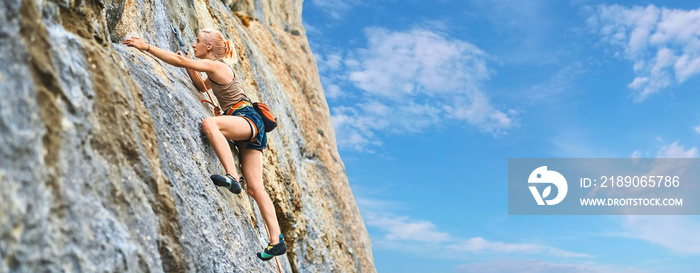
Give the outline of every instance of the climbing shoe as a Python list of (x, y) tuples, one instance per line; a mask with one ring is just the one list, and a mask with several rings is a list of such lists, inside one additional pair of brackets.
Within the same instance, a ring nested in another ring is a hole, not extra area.
[(265, 248), (263, 252), (259, 252), (257, 253), (257, 257), (264, 261), (271, 260), (274, 256), (278, 256), (284, 254), (286, 251), (286, 246), (283, 239), (283, 235), (281, 234), (280, 233), (279, 239), (279, 243), (273, 246), (274, 245), (269, 245)]
[(215, 174), (210, 177), (212, 181), (213, 181), (215, 185), (224, 187), (228, 189), (233, 193), (238, 195), (241, 191), (241, 187), (239, 183), (232, 175), (228, 174), (225, 175), (227, 176), (223, 176), (216, 174)]

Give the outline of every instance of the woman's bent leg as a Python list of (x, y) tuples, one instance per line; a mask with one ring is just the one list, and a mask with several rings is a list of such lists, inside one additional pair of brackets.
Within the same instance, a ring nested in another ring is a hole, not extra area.
[(244, 118), (235, 116), (218, 116), (205, 118), (202, 122), (202, 129), (214, 148), (215, 151), (227, 174), (231, 174), (237, 178), (238, 176), (231, 151), (227, 139), (234, 140), (246, 140), (250, 139), (252, 132), (249, 124)]
[(261, 212), (263, 219), (269, 230), (270, 242), (273, 246), (279, 243), (280, 230), (275, 211), (274, 206), (263, 186), (262, 171), (262, 151), (245, 148), (240, 148), (240, 155), (242, 163), (242, 170), (248, 186), (248, 194), (254, 198)]

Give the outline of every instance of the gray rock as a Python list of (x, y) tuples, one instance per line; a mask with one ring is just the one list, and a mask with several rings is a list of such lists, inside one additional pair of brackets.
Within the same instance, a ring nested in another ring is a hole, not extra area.
[[(303, 50), (309, 46), (306, 37), (288, 34), (284, 29), (301, 29), (301, 1), (246, 2), (136, 1), (124, 6), (124, 1), (30, 1), (6, 0), (0, 8), (0, 116), (0, 272), (277, 272), (276, 262), (263, 262), (254, 257), (269, 241), (257, 205), (247, 194), (235, 195), (212, 185), (208, 175), (224, 171), (201, 129), (201, 121), (211, 113), (182, 69), (168, 65), (146, 53), (119, 44), (123, 37), (137, 35), (153, 45), (172, 51), (179, 50), (171, 29), (176, 27), (190, 46), (200, 26), (221, 30), (238, 48), (238, 56), (231, 61), (251, 97), (269, 104), (281, 125), (269, 135), (269, 146), (264, 155), (264, 179), (290, 250), (278, 260), (283, 272), (374, 272), (371, 245), (337, 153), (333, 128), (313, 56)], [(261, 19), (245, 27), (229, 9), (233, 5)]]

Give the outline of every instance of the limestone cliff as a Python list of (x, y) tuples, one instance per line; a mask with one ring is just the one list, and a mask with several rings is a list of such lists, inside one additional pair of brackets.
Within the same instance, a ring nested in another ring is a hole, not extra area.
[(187, 46), (192, 45), (199, 30), (206, 28), (218, 30), (233, 42), (238, 52), (232, 63), (252, 100), (266, 102), (278, 117), (279, 127), (268, 135), (269, 146), (264, 155), (264, 182), (273, 202), (290, 250), (278, 260), (283, 272), (375, 272), (370, 241), (347, 180), (343, 164), (337, 152), (335, 136), (316, 65), (301, 23), (302, 0), (4, 0), (0, 5), (0, 203), (0, 272), (277, 272), (275, 261), (261, 262), (254, 255), (269, 241), (255, 202), (245, 194), (235, 195), (214, 186), (207, 176), (223, 170), (201, 129), (201, 120), (211, 114), (182, 68), (172, 67), (146, 53), (119, 44), (123, 37), (137, 36), (154, 45), (174, 52), (179, 49), (172, 28), (177, 28)]

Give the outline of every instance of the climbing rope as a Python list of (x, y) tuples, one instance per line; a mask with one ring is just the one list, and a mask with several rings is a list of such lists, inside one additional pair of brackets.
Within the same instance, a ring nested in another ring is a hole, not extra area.
[[(269, 232), (269, 231), (263, 218), (263, 226), (265, 227), (266, 231), (267, 235), (268, 233), (268, 238), (272, 238), (270, 233)], [(279, 262), (276, 255), (275, 257), (274, 257), (274, 258), (276, 262), (277, 266), (279, 272), (281, 273), (281, 270)]]
[[(221, 115), (221, 111), (219, 107), (215, 104), (214, 105), (213, 100), (209, 92), (209, 90), (206, 90), (206, 87), (204, 87), (205, 91), (199, 90), (199, 91), (203, 93), (206, 93), (209, 98), (209, 100), (204, 99), (200, 101), (203, 103), (207, 103), (213, 106), (213, 111), (215, 116), (219, 116)], [(196, 78), (198, 79), (196, 79), (201, 85), (199, 86), (205, 86), (203, 81), (199, 73), (200, 72), (195, 72)], [(186, 55), (189, 57), (189, 54)]]
[[(193, 79), (193, 81), (197, 81), (198, 84), (195, 84), (195, 87), (201, 86), (203, 90), (198, 90), (202, 93), (206, 93), (210, 100), (203, 99), (201, 103), (207, 103), (212, 105), (214, 109), (213, 110), (215, 116), (220, 116), (221, 112), (220, 108), (215, 104), (214, 105), (213, 100), (209, 92), (206, 88), (206, 86), (198, 71), (194, 71), (195, 77), (197, 79)], [(193, 59), (193, 58), (185, 46), (177, 30), (174, 26), (172, 29), (177, 39), (179, 44), (182, 51), (184, 51), (185, 56), (189, 59)]]

